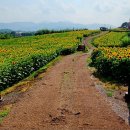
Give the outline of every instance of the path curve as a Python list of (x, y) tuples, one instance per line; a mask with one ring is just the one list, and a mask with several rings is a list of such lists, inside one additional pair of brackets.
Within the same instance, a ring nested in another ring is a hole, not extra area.
[(0, 130), (87, 130), (91, 129), (102, 130), (100, 129), (107, 130), (125, 130), (130, 129), (124, 122), (124, 121), (113, 112), (109, 104), (101, 94), (95, 87), (94, 82), (91, 78), (91, 72), (87, 69), (86, 64), (86, 60), (89, 54), (81, 53), (76, 53), (65, 57), (59, 62), (50, 69), (47, 72), (43, 78), (34, 82), (32, 88), (21, 97), (20, 97), (18, 102), (15, 103), (10, 113), (4, 120), (0, 128)]

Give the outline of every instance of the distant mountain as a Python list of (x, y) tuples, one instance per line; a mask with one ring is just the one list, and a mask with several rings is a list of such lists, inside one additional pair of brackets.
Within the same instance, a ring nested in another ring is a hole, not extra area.
[(12, 31), (13, 30), (7, 29), (0, 29), (0, 33), (11, 33)]
[(49, 23), (45, 22), (47, 23), (43, 22), (45, 23), (40, 23), (24, 22), (15, 22), (13, 23), (0, 23), (0, 29), (8, 29), (16, 31), (36, 31), (42, 29), (60, 30), (65, 29), (81, 29), (85, 28), (90, 29), (100, 29), (98, 28), (102, 26), (109, 27), (114, 27), (110, 25), (98, 24), (91, 24), (85, 25), (81, 24), (77, 24), (69, 22), (61, 22)]
[(0, 23), (0, 29), (10, 29), (14, 31), (33, 31), (37, 29), (36, 27), (37, 25), (33, 23), (29, 22), (15, 22), (13, 23)]

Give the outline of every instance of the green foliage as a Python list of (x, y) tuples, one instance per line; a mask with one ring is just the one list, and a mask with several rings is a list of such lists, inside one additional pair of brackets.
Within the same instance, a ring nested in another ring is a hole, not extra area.
[(130, 48), (101, 48), (94, 50), (94, 52), (92, 54), (92, 58), (91, 56), (92, 62), (91, 64), (95, 67), (96, 67), (96, 68), (100, 74), (106, 77), (110, 77), (118, 81), (123, 83), (127, 83), (129, 82), (130, 72)]
[(107, 90), (106, 93), (108, 97), (112, 97), (113, 95), (113, 91), (109, 90)]
[(130, 32), (128, 32), (128, 37), (130, 37)]
[[(129, 49), (130, 41), (130, 32), (111, 32), (107, 34), (97, 38), (93, 41), (94, 45), (98, 47), (98, 48), (93, 51), (91, 59), (92, 59), (91, 65), (95, 67), (97, 69), (98, 73), (105, 77), (110, 77), (110, 78), (119, 82), (127, 84), (129, 83), (130, 71), (130, 47)], [(122, 30), (117, 30), (120, 31)]]
[(2, 111), (1, 109), (0, 112), (0, 125), (2, 122), (4, 117), (6, 117), (9, 113), (12, 106), (13, 105), (7, 105), (9, 106), (5, 106)]
[(93, 42), (94, 46), (99, 47), (121, 47), (125, 45), (121, 40), (123, 37), (127, 35), (127, 33), (125, 32), (112, 32), (108, 33), (95, 39), (94, 40)]
[(122, 47), (128, 47), (126, 46), (130, 45), (130, 37), (126, 36), (122, 39)]
[(0, 39), (9, 39), (13, 37), (10, 33), (0, 33)]
[(35, 71), (44, 66), (49, 62), (56, 58), (58, 56), (62, 54), (69, 54), (74, 52), (77, 50), (77, 46), (81, 43), (80, 42), (77, 38), (78, 37), (83, 37), (83, 34), (91, 35), (92, 33), (96, 33), (100, 31), (90, 31), (86, 30), (84, 31), (75, 31), (63, 33), (36, 36), (17, 38), (4, 40), (0, 40), (0, 90), (3, 90), (9, 87), (23, 79), (27, 77)]
[(10, 110), (5, 110), (1, 112), (0, 113), (0, 118), (2, 118), (8, 115), (9, 111)]

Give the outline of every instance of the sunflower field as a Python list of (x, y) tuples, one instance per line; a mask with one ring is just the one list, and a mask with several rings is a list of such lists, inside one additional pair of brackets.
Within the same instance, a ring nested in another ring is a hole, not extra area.
[[(106, 77), (110, 77), (122, 83), (127, 83), (129, 82), (130, 74), (130, 47), (113, 47), (109, 47), (110, 44), (106, 44), (106, 39), (104, 39), (104, 47), (99, 47), (94, 50), (91, 57), (92, 61), (92, 63), (91, 64), (96, 68), (98, 72)], [(112, 36), (110, 36), (109, 38), (108, 36), (108, 41), (111, 41), (111, 46), (112, 44), (114, 45), (112, 41)], [(120, 35), (125, 35), (123, 34), (118, 34), (121, 32), (118, 32), (117, 38)], [(111, 35), (113, 34), (113, 37), (116, 36), (114, 31), (114, 35), (112, 32)], [(121, 43), (121, 38), (120, 41)], [(103, 40), (102, 43), (103, 45)], [(115, 39), (117, 39), (116, 37)], [(118, 45), (120, 46), (120, 44)], [(127, 34), (126, 35), (127, 37)], [(107, 45), (109, 46), (106, 46)]]
[(93, 31), (85, 30), (83, 31), (75, 31), (63, 33), (59, 33), (43, 35), (26, 37), (8, 39), (0, 40), (0, 90), (3, 90), (7, 88), (25, 78), (31, 74), (33, 72), (44, 66), (49, 62), (58, 56), (62, 54), (69, 54), (74, 52), (77, 50), (77, 46), (80, 44), (81, 40), (79, 40), (79, 38), (81, 39), (85, 33), (86, 37), (95, 33), (97, 33), (100, 31)]
[(127, 32), (110, 32), (106, 34), (95, 39), (94, 38), (93, 44), (94, 46), (99, 47), (125, 47), (130, 44), (130, 43), (127, 42), (127, 44), (124, 43), (125, 40), (122, 39), (127, 35)]

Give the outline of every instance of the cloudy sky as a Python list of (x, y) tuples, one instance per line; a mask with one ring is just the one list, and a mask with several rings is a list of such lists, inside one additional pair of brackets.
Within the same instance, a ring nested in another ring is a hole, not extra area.
[(1, 0), (0, 3), (0, 23), (3, 22), (53, 22), (64, 21), (68, 21), (76, 23), (87, 24), (98, 23), (109, 24), (113, 25), (118, 26), (123, 22), (128, 21), (130, 17), (130, 0)]

